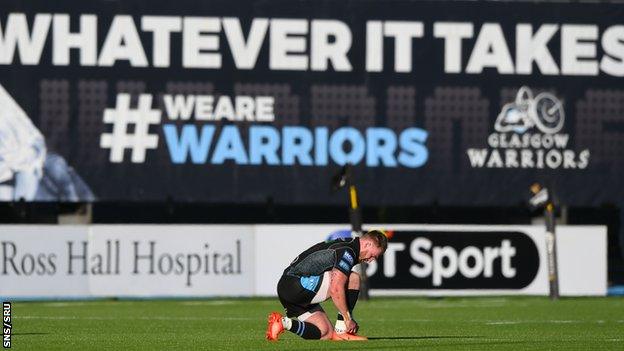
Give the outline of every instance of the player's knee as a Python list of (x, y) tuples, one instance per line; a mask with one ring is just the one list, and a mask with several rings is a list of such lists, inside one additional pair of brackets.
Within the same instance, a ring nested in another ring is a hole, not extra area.
[(359, 274), (355, 272), (351, 272), (350, 276), (349, 274), (348, 288), (351, 289), (359, 290), (361, 282), (361, 279)]

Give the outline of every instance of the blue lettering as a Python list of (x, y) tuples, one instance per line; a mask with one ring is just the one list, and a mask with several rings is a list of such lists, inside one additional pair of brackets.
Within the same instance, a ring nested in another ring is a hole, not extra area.
[(284, 127), (282, 133), (282, 157), (283, 165), (294, 165), (297, 159), (300, 165), (311, 166), (313, 163), (310, 153), (313, 145), (312, 133), (307, 128), (301, 127)]
[(267, 126), (261, 126), (253, 126), (249, 128), (250, 137), (249, 148), (250, 163), (256, 165), (262, 164), (263, 157), (268, 165), (279, 165), (280, 163), (277, 153), (280, 143), (280, 137), (275, 127)]
[[(261, 125), (253, 125), (249, 127), (249, 150), (242, 139), (238, 126), (228, 124), (222, 128), (220, 134), (215, 137), (216, 129), (215, 125), (209, 124), (200, 127), (190, 123), (179, 127), (174, 124), (164, 124), (163, 132), (172, 163), (181, 164), (188, 162), (203, 164), (209, 161), (214, 164), (222, 164), (227, 160), (231, 160), (237, 164), (301, 166), (327, 166), (329, 158), (338, 165), (361, 163), (365, 159), (367, 167), (395, 167), (399, 165), (412, 168), (422, 167), (428, 160), (429, 152), (425, 144), (429, 133), (421, 128), (410, 128), (403, 130), (399, 136), (390, 128), (374, 127), (366, 129), (365, 136), (354, 127), (343, 127), (330, 134), (327, 127), (317, 127), (313, 130), (302, 126), (285, 126), (281, 130), (273, 126)], [(214, 138), (217, 138), (213, 151), (211, 147)]]
[(428, 135), (427, 131), (419, 128), (408, 128), (403, 131), (400, 136), (399, 139), (400, 146), (402, 150), (399, 154), (398, 159), (402, 166), (414, 168), (419, 167), (425, 164), (428, 158), (428, 149), (424, 144)]
[(319, 127), (315, 129), (315, 165), (320, 166), (326, 166), (328, 163), (328, 129), (325, 127)]
[(383, 165), (389, 167), (396, 167), (397, 163), (394, 154), (397, 147), (397, 141), (396, 134), (391, 130), (387, 128), (368, 128), (366, 132), (367, 148), (366, 162), (368, 167), (369, 166), (375, 167), (380, 165), (380, 160)]
[[(335, 131), (331, 137), (329, 142), (330, 146), (330, 154), (335, 163), (339, 165), (343, 165), (347, 163), (358, 164), (364, 156), (365, 152), (365, 142), (361, 133), (353, 127), (342, 127)], [(351, 145), (351, 149), (349, 152), (345, 152), (343, 145), (347, 140)]]
[(201, 131), (201, 135), (198, 139), (197, 126), (188, 124), (183, 125), (179, 139), (177, 133), (177, 127), (173, 124), (164, 124), (163, 129), (167, 145), (172, 162), (178, 164), (185, 163), (190, 152), (192, 162), (196, 164), (201, 164), (206, 162), (211, 142), (216, 128), (212, 125), (204, 125)]
[(247, 156), (237, 126), (231, 125), (227, 125), (222, 128), (221, 133), (214, 151), (211, 162), (214, 164), (222, 164), (227, 159), (232, 159), (237, 164), (247, 164), (248, 162)]

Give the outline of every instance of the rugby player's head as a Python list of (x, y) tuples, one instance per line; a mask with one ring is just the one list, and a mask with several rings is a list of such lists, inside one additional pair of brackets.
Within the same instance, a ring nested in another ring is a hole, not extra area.
[(370, 262), (378, 258), (382, 254), (384, 253), (387, 248), (387, 237), (382, 231), (378, 230), (371, 230), (361, 236), (360, 241), (360, 253), (359, 257), (361, 262)]

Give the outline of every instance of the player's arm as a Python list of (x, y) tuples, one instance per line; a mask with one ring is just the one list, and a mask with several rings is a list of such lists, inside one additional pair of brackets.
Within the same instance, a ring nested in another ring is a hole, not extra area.
[(334, 304), (340, 313), (345, 317), (349, 316), (346, 297), (346, 293), (345, 289), (348, 280), (346, 275), (341, 271), (335, 268), (331, 272), (330, 295)]
[(334, 304), (338, 310), (344, 318), (345, 323), (347, 331), (352, 332), (357, 328), (357, 325), (352, 319), (348, 309), (346, 293), (346, 285), (348, 281), (347, 275), (339, 269), (334, 268), (331, 272), (330, 295)]

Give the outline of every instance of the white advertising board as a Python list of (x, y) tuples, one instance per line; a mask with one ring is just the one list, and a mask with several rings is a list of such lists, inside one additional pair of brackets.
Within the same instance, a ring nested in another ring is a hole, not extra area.
[[(367, 228), (379, 228), (393, 231), (394, 236), (388, 250), (378, 264), (370, 265), (368, 272), (371, 277), (372, 295), (407, 296), (418, 295), (437, 296), (492, 295), (548, 295), (548, 289), (544, 226), (460, 225), (403, 225), (368, 225)], [(595, 295), (607, 295), (606, 226), (557, 226), (560, 294), (564, 296)], [(348, 225), (298, 225), (294, 226), (256, 226), (256, 256), (261, 264), (256, 269), (256, 295), (274, 296), (277, 282), (288, 263), (309, 246), (326, 239), (329, 234), (335, 231), (349, 229)], [(438, 260), (433, 255), (437, 250), (457, 257), (443, 257)], [(476, 253), (461, 266), (462, 253)], [(416, 239), (423, 243), (431, 242), (431, 247), (414, 245)], [(495, 253), (488, 262), (486, 251)], [(443, 244), (435, 245), (439, 238)], [(449, 263), (449, 259), (453, 259), (455, 264)], [(409, 272), (417, 272), (418, 277)]]
[[(276, 285), (283, 271), (298, 254), (314, 244), (326, 239), (330, 233), (349, 229), (348, 225), (100, 225), (82, 226), (24, 225), (0, 226), (0, 297), (22, 299), (107, 297), (200, 297), (223, 296), (276, 296)], [(544, 228), (540, 226), (409, 225), (369, 225), (368, 228), (379, 228), (392, 231), (389, 249), (377, 263), (368, 266), (373, 295), (426, 295), (430, 296), (479, 295), (548, 295)], [(607, 287), (606, 226), (558, 226), (557, 230), (560, 291), (563, 296), (605, 295)]]
[(254, 240), (251, 226), (224, 225), (220, 226), (167, 225), (103, 226), (92, 226), (89, 239), (89, 262), (98, 255), (105, 260), (109, 247), (113, 247), (113, 259), (118, 263), (111, 263), (117, 270), (112, 269), (102, 274), (88, 273), (93, 296), (253, 296), (254, 257), (253, 252)]
[[(109, 225), (80, 227), (44, 226), (31, 227), (27, 226), (1, 227), (0, 243), (9, 249), (3, 253), (3, 262), (8, 262), (7, 274), (3, 274), (0, 295), (11, 297), (117, 297), (214, 296), (251, 296), (254, 292), (254, 242), (252, 226)], [(13, 270), (13, 261), (19, 270), (24, 255), (32, 255), (36, 260), (41, 254), (43, 265), (47, 263), (45, 256), (55, 264), (55, 269), (48, 268), (44, 274), (33, 273), (26, 275)], [(13, 243), (18, 251), (14, 256), (11, 250)]]
[(90, 295), (88, 280), (85, 276), (77, 273), (68, 259), (68, 252), (72, 246), (82, 242), (86, 242), (88, 235), (88, 226), (17, 225), (13, 226), (0, 226), (0, 297), (17, 297), (31, 299), (58, 297), (82, 297)]

